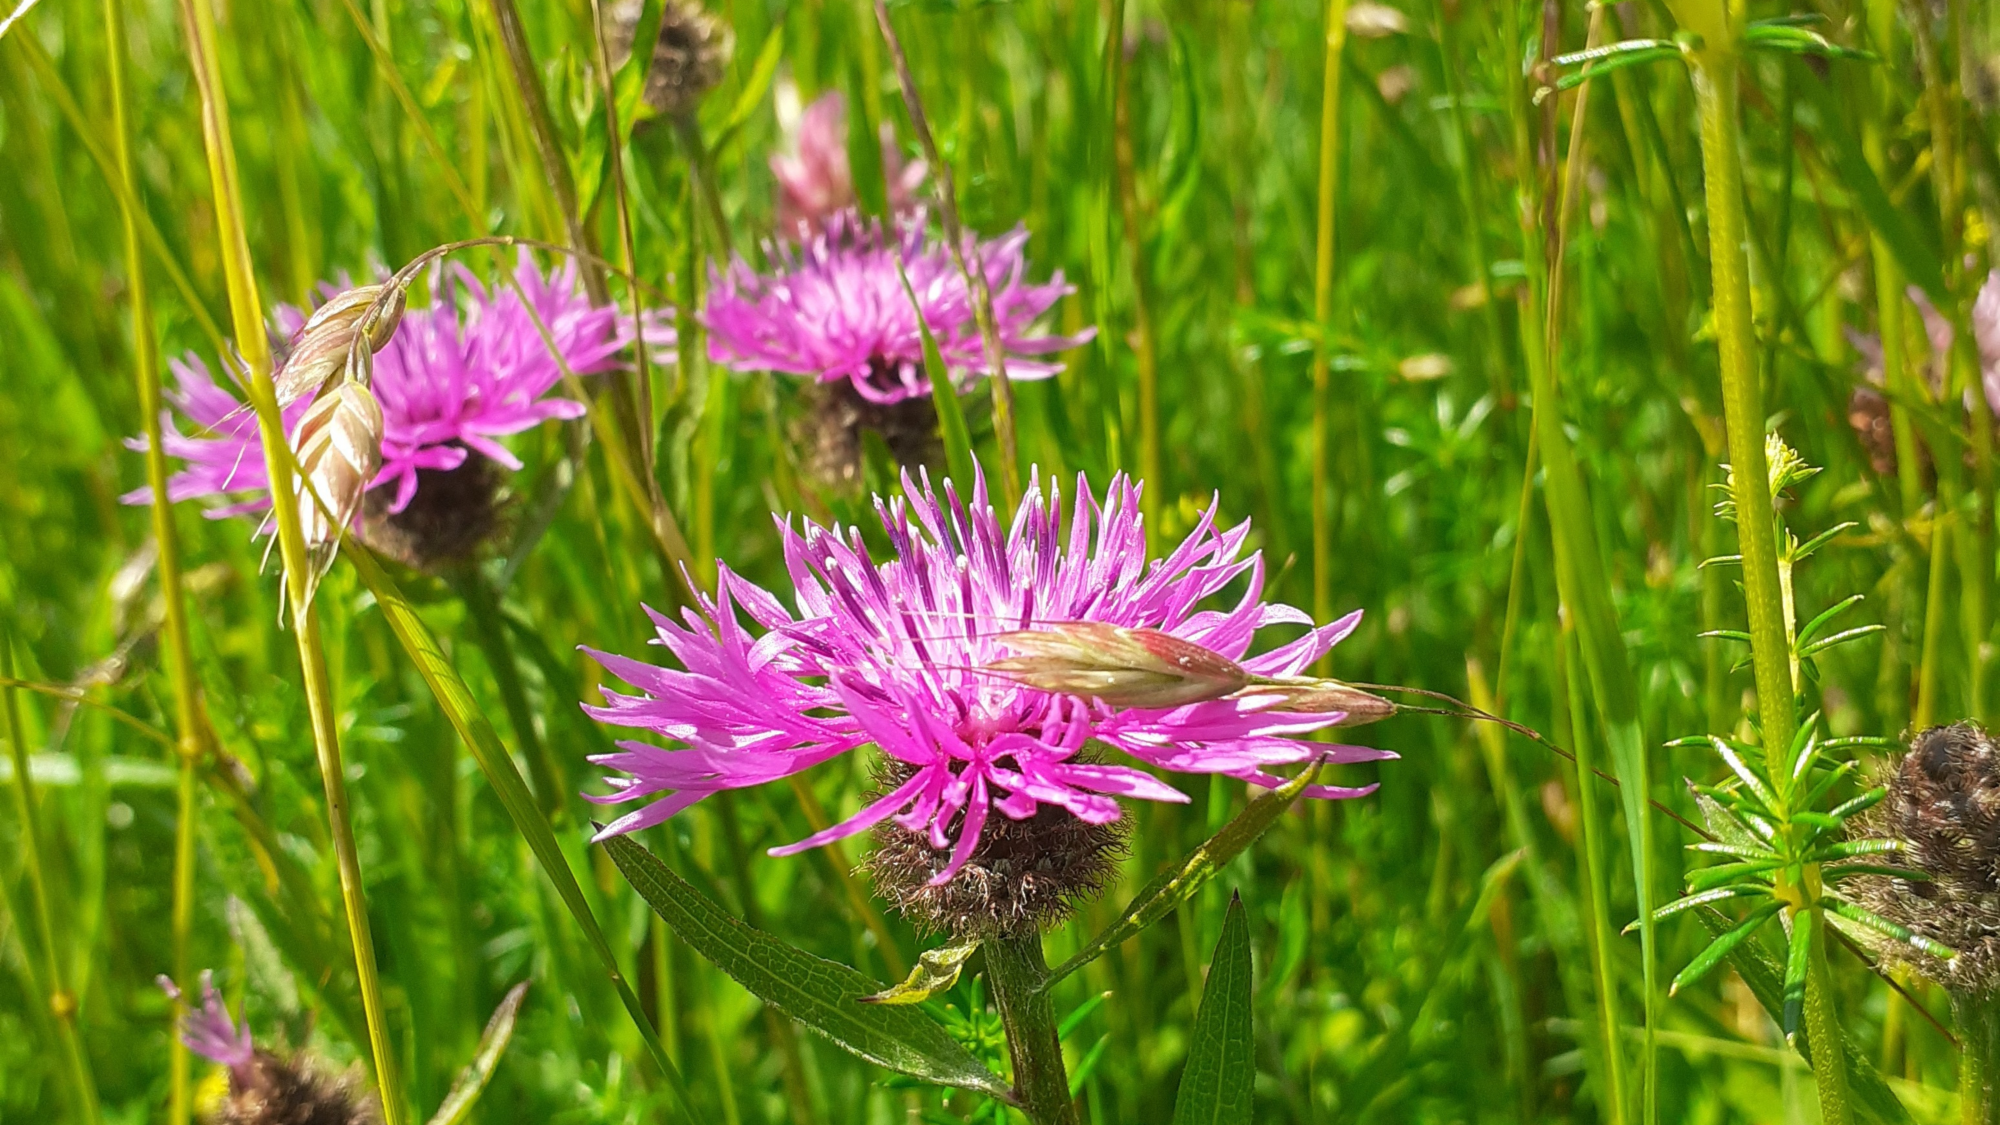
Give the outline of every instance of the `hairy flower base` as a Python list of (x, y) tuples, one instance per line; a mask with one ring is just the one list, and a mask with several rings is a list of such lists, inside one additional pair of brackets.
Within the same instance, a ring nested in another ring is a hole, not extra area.
[[(1059, 807), (1044, 805), (1027, 819), (991, 818), (966, 862), (941, 885), (935, 881), (951, 864), (951, 852), (930, 847), (926, 838), (889, 823), (874, 830), (875, 847), (865, 862), (877, 892), (923, 933), (942, 933), (958, 938), (985, 937), (1034, 931), (1061, 923), (1080, 903), (1096, 898), (1115, 876), (1117, 860), (1126, 850), (1130, 822), (1124, 819), (1101, 824), (1088, 823)], [(894, 761), (879, 769), (874, 797), (881, 797), (909, 781), (915, 770)]]
[(858, 493), (863, 480), (863, 445), (866, 432), (879, 436), (895, 464), (912, 468), (942, 466), (945, 458), (935, 408), (930, 397), (911, 398), (887, 404), (875, 402), (857, 392), (848, 381), (807, 385), (799, 399), (805, 408), (794, 427), (794, 445), (800, 450), (806, 477), (826, 490), (849, 494)]
[(1891, 766), (1883, 780), (1889, 793), (1858, 828), (1859, 835), (1901, 839), (1905, 846), (1895, 863), (1929, 878), (1922, 880), (1869, 876), (1853, 879), (1857, 899), (1874, 913), (1958, 952), (1948, 960), (1891, 942), (1884, 943), (1883, 954), (1901, 961), (1954, 993), (1989, 996), (2000, 993), (2000, 745), (1980, 726), (1966, 722), (1927, 729), (1914, 738), (1909, 753)]
[(371, 1099), (361, 1094), (354, 1076), (327, 1077), (300, 1058), (286, 1059), (260, 1048), (240, 1079), (232, 1074), (229, 1093), (212, 1114), (213, 1125), (375, 1125), (380, 1120)]
[(436, 574), (476, 558), (481, 547), (492, 539), (503, 525), (502, 470), (484, 457), (468, 457), (453, 469), (418, 469), (418, 487), (410, 504), (396, 512), (381, 489), (370, 493), (363, 514), (362, 539), (373, 549), (418, 571)]

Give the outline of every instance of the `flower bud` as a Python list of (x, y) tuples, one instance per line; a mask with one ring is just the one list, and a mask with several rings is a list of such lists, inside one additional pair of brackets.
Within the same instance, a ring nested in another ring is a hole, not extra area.
[[(734, 39), (728, 24), (704, 10), (698, 0), (663, 0), (657, 34), (641, 99), (656, 112), (673, 118), (691, 113), (709, 91), (721, 82), (733, 53)], [(606, 29), (614, 67), (622, 67), (631, 54), (643, 5), (635, 0), (624, 0), (607, 12)]]
[(377, 401), (365, 385), (345, 381), (315, 401), (295, 430), (292, 441), (302, 475), (299, 485), (302, 523), (308, 546), (320, 546), (336, 541), (361, 507), (366, 490), (380, 469), (384, 419)]
[(1240, 665), (1207, 648), (1157, 630), (1120, 627), (1091, 622), (1076, 622), (1000, 634), (995, 639), (1021, 655), (989, 661), (984, 668), (1016, 683), (1041, 690), (1094, 698), (1114, 708), (1168, 709), (1222, 697), (1245, 687), (1250, 678)]

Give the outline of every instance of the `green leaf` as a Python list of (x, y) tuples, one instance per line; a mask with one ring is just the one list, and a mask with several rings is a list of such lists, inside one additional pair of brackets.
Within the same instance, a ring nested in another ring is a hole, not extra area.
[[(1880, 802), (1886, 795), (1886, 787), (1877, 786), (1830, 810), (1827, 815), (1837, 822), (1842, 822)], [(1894, 841), (1884, 841), (1888, 843), (1897, 843)]]
[(1301, 795), (1317, 771), (1317, 762), (1279, 788), (1257, 798), (1213, 836), (1187, 854), (1178, 864), (1155, 877), (1135, 896), (1117, 921), (1098, 934), (1088, 945), (1048, 973), (1046, 989), (1146, 927), (1192, 896), (1206, 881), (1265, 832)]
[(1841, 644), (1884, 631), (1886, 626), (1879, 624), (1870, 624), (1843, 631), (1798, 649), (1802, 658), (1809, 657)]
[(954, 383), (905, 271), (905, 264), (897, 257), (898, 276), (915, 316), (921, 339), (926, 373), (931, 385), (933, 402), (937, 413), (940, 436), (946, 449), (947, 464), (953, 480), (962, 488), (970, 489), (975, 473), (970, 437)]
[(1255, 1071), (1252, 1007), (1252, 962), (1248, 928), (1240, 895), (1232, 895), (1191, 1034), (1189, 1052), (1176, 1098), (1172, 1125), (1248, 1125), (1252, 1120), (1252, 1096)]
[(1739, 882), (1748, 877), (1775, 870), (1784, 865), (1784, 859), (1773, 859), (1726, 864), (1699, 869), (1687, 876), (1689, 891), (1700, 892), (1734, 882)]
[(914, 1006), (860, 1003), (863, 999), (884, 991), (880, 983), (849, 967), (806, 952), (738, 920), (667, 867), (648, 850), (625, 836), (612, 836), (602, 845), (624, 876), (677, 936), (758, 998), (854, 1054), (877, 1065), (936, 1084), (964, 1088), (1012, 1103), (1014, 1098), (1006, 1083), (987, 1069), (937, 1023)]
[[(1690, 895), (1663, 906), (1655, 911), (1654, 920), (1658, 922), (1695, 907), (1714, 903), (1737, 897), (1760, 896), (1766, 893), (1765, 887), (1754, 887), (1732, 886), (1702, 892)], [(1621, 931), (1628, 934), (1638, 928), (1639, 924), (1636, 920)]]
[(1821, 862), (1859, 856), (1896, 853), (1905, 850), (1906, 845), (1902, 840), (1882, 838), (1840, 841), (1812, 854), (1808, 859)]
[(925, 951), (905, 980), (887, 990), (861, 998), (859, 1002), (869, 1004), (902, 1005), (917, 1004), (940, 992), (950, 989), (958, 980), (964, 963), (980, 946), (980, 941), (975, 938)]
[(1672, 47), (1648, 47), (1634, 40), (1634, 48), (1624, 53), (1590, 62), (1579, 71), (1560, 77), (1552, 88), (1545, 88), (1536, 92), (1535, 100), (1537, 104), (1546, 99), (1549, 92), (1570, 90), (1595, 77), (1628, 67), (1661, 60), (1680, 58), (1679, 49)]
[[(1878, 1125), (1910, 1125), (1912, 1119), (1901, 1102), (1889, 1088), (1868, 1058), (1844, 1038), (1839, 1048), (1845, 1056), (1854, 1107), (1862, 1117)], [(1759, 941), (1741, 943), (1730, 957), (1731, 964), (1774, 1020), (1779, 1017), (1781, 1010), (1779, 968)], [(1715, 910), (1703, 908), (1695, 912), (1711, 933), (1720, 935), (1731, 928), (1732, 921)], [(1810, 1031), (1803, 1031), (1791, 1041), (1795, 1049), (1810, 1063), (1818, 1047), (1810, 1041)]]
[(1831, 896), (1824, 896), (1820, 904), (1826, 911), (1935, 957), (1947, 960), (1957, 957), (1957, 951), (1865, 909)]
[(511, 988), (491, 1017), (483, 1032), (473, 1059), (459, 1074), (447, 1096), (430, 1120), (428, 1125), (460, 1125), (471, 1111), (493, 1074), (511, 1039), (518, 1013), (530, 983), (524, 981)]
[(442, 710), (472, 754), (491, 787), (613, 983), (622, 1002), (667, 1081), (684, 1115), (694, 1120), (684, 1082), (662, 1046), (594, 916), (550, 826), (490, 722), (420, 616), (366, 548), (343, 535), (341, 555), (349, 559)]
[(1843, 185), (1853, 197), (1873, 234), (1881, 238), (1908, 278), (1937, 302), (1947, 301), (1939, 251), (1921, 235), (1909, 212), (1894, 204), (1865, 157), (1851, 117), (1838, 98), (1838, 86), (1829, 78), (1807, 77), (1794, 83), (1814, 103), (1822, 151), (1829, 157)]
[(1754, 798), (1767, 810), (1775, 808), (1778, 802), (1759, 772), (1745, 762), (1729, 742), (1719, 737), (1712, 737), (1708, 740), (1728, 767), (1744, 784)]
[(1802, 911), (1793, 919), (1783, 984), (1783, 1007), (1780, 1022), (1783, 1031), (1788, 1038), (1799, 1030), (1803, 1011), (1815, 924), (1809, 912)]
[[(613, 77), (612, 89), (616, 102), (619, 136), (616, 141), (621, 147), (629, 140), (641, 108), (644, 85), (654, 54), (647, 45), (656, 42), (663, 9), (661, 0), (644, 0), (634, 28), (634, 48)], [(590, 214), (610, 172), (610, 129), (600, 87), (594, 87), (599, 98), (583, 127), (579, 152), (575, 158), (577, 190), (581, 213)], [(595, 46), (593, 41), (591, 58), (595, 60)]]
[(1772, 901), (1758, 906), (1732, 927), (1722, 932), (1675, 977), (1669, 988), (1669, 996), (1701, 979), (1734, 950), (1757, 929), (1782, 909), (1783, 903)]
[(1797, 644), (1803, 644), (1811, 641), (1823, 627), (1840, 614), (1865, 600), (1865, 595), (1854, 594), (1821, 612), (1798, 631)]
[(759, 52), (754, 65), (715, 139), (709, 146), (711, 155), (720, 151), (737, 137), (768, 93), (783, 55), (784, 26), (781, 20), (769, 32)]

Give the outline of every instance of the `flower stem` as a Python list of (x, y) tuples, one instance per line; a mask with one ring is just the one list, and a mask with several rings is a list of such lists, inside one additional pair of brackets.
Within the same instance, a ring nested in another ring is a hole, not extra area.
[(1996, 1096), (1996, 1081), (2000, 1081), (2000, 1007), (1994, 999), (1955, 992), (1950, 993), (1954, 1024), (1959, 1034), (1961, 1055), (1959, 1081), (1963, 1125), (2000, 1125), (2000, 1096)]
[(993, 938), (984, 943), (988, 983), (1001, 1012), (1012, 1061), (1014, 1086), (1032, 1125), (1075, 1125), (1076, 1119), (1051, 1000), (1043, 986), (1048, 972), (1039, 932), (1029, 932)]
[[(1149, 486), (1140, 497), (1148, 539), (1158, 536), (1160, 503), (1167, 497), (1160, 456), (1157, 338), (1146, 293), (1141, 219), (1137, 200), (1134, 148), (1132, 138), (1130, 83), (1122, 42), (1112, 45), (1113, 86), (1110, 90), (1114, 187), (1132, 286), (1132, 332), (1136, 359), (1140, 476)], [(1114, 0), (1121, 8), (1127, 0)]]
[[(99, 1118), (96, 1090), (77, 1027), (78, 997), (67, 988), (58, 944), (41, 855), (38, 807), (24, 727), (13, 687), (0, 688), (0, 709), (4, 709), (5, 733), (10, 747), (20, 821), (18, 837), (28, 884), (32, 921), (43, 960), (41, 985), (47, 989), (47, 1002), (53, 1020), (75, 1120), (85, 1125), (95, 1125)], [(0, 630), (0, 677), (14, 680), (12, 638)]]
[(1328, 0), (1324, 28), (1325, 46), (1320, 129), (1314, 286), (1314, 322), (1319, 335), (1311, 367), (1312, 395), (1312, 589), (1315, 620), (1324, 621), (1332, 617), (1333, 525), (1331, 467), (1331, 388), (1329, 323), (1332, 311), (1336, 240), (1336, 209), (1339, 169), (1338, 149), (1342, 58), (1345, 44), (1347, 0)]
[(319, 621), (310, 597), (310, 565), (293, 478), (293, 461), (272, 381), (270, 353), (246, 233), (218, 49), (213, 0), (183, 0), (180, 4), (190, 62), (200, 90), (203, 130), (236, 344), (244, 370), (246, 389), (257, 414), (284, 571), (283, 578), (301, 664), (314, 744), (325, 792), (329, 823), (385, 1125), (405, 1125), (408, 1105), (388, 1029), (347, 796), (331, 679), (320, 637)]
[(1851, 1101), (1848, 1091), (1844, 1037), (1830, 996), (1831, 980), (1824, 944), (1830, 935), (1822, 911), (1816, 909), (1798, 914), (1794, 924), (1818, 926), (1811, 948), (1804, 1016), (1813, 1051), (1813, 1071), (1817, 1085), (1823, 1125), (1850, 1125), (1852, 1118)]
[(1734, 24), (1721, 2), (1714, 2), (1694, 30), (1703, 36), (1700, 48), (1687, 52), (1698, 109), (1710, 236), (1714, 320), (1717, 331), (1725, 422), (1742, 559), (1742, 579), (1747, 605), (1762, 744), (1774, 759), (1790, 746), (1796, 721), (1796, 707), (1776, 549), (1775, 514), (1764, 450), (1764, 427), (1749, 287), (1746, 224), (1738, 116), (1739, 55)]
[[(145, 467), (152, 494), (151, 514), (164, 616), (165, 661), (173, 691), (179, 769), (170, 916), (172, 972), (184, 995), (196, 995), (189, 952), (193, 915), (194, 873), (197, 829), (197, 773), (208, 741), (190, 645), (179, 546), (167, 484), (169, 473), (162, 437), (159, 359), (141, 240), (130, 139), (131, 128), (125, 82), (127, 51), (123, 0), (104, 0), (103, 11), (107, 37), (107, 77), (110, 87), (122, 233), (133, 328), (134, 374), (146, 443)], [(189, 1053), (178, 1035), (169, 1035), (170, 1125), (185, 1125), (193, 1116)]]
[(489, 666), (534, 784), (539, 807), (553, 825), (564, 824), (567, 787), (559, 763), (535, 728), (533, 709), (530, 705), (496, 594), (477, 565), (468, 565), (456, 577), (455, 585), (466, 608), (474, 638)]

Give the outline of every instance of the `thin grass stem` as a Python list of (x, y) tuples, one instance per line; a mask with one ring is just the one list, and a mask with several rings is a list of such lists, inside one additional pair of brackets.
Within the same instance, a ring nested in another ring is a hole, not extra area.
[[(1311, 368), (1312, 406), (1312, 587), (1314, 620), (1330, 620), (1333, 611), (1334, 521), (1332, 486), (1332, 444), (1331, 331), (1336, 263), (1336, 202), (1338, 197), (1340, 118), (1343, 56), (1347, 31), (1347, 0), (1326, 0), (1319, 139), (1313, 314), (1317, 333)], [(1328, 669), (1323, 659), (1322, 674)]]

